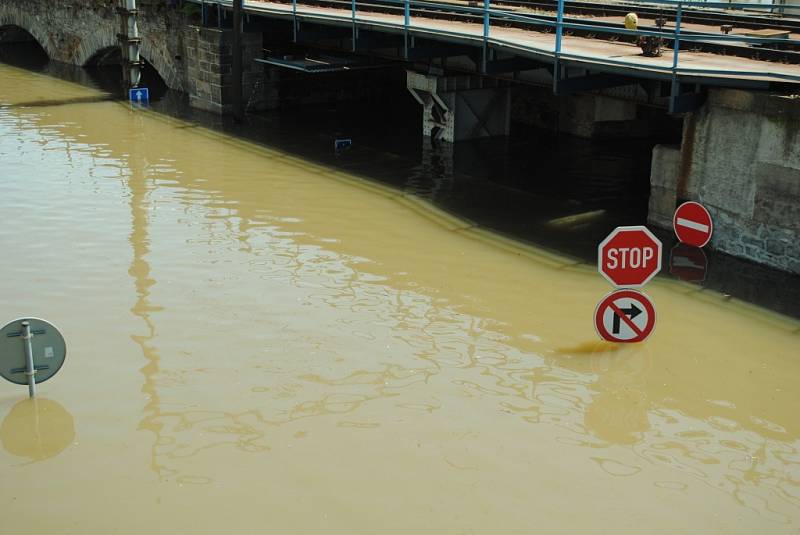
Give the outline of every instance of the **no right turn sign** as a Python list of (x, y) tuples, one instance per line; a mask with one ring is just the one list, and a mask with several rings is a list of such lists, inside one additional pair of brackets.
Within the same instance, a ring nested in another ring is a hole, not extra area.
[(647, 296), (635, 290), (626, 289), (613, 292), (604, 297), (598, 305), (595, 312), (595, 328), (600, 337), (607, 341), (627, 343), (644, 341), (651, 333), (655, 325), (655, 308)]

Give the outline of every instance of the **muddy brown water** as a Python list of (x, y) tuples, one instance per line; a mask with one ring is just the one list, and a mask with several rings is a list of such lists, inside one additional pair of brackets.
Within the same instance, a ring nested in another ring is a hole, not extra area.
[(659, 310), (656, 332), (646, 342), (631, 347), (599, 343), (590, 321), (595, 304), (610, 289), (591, 264), (504, 239), (436, 209), (423, 200), (296, 156), (225, 136), (197, 125), (107, 100), (101, 91), (0, 64), (0, 323), (22, 315), (42, 316), (60, 326), (70, 345), (66, 365), (32, 403), (23, 387), (0, 383), (0, 487), (4, 532), (15, 533), (577, 533), (796, 533), (800, 525), (800, 323), (709, 290), (659, 277), (646, 288)]

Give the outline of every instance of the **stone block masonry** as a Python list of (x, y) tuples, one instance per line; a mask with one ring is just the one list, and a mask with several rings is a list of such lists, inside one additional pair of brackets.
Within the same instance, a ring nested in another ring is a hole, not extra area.
[[(141, 50), (143, 58), (154, 67), (169, 88), (187, 93), (193, 106), (216, 113), (228, 113), (231, 108), (231, 95), (232, 31), (189, 26), (192, 19), (185, 11), (173, 8), (164, 0), (139, 0), (139, 27), (142, 40)], [(38, 42), (53, 61), (84, 66), (99, 54), (120, 46), (117, 36), (120, 29), (120, 17), (116, 10), (117, 2), (112, 0), (0, 0), (0, 26), (23, 29), (27, 34), (18, 31), (3, 31), (9, 38), (20, 39), (29, 34)], [(252, 61), (262, 53), (262, 33), (244, 33), (243, 38), (243, 88), (244, 98), (250, 110), (263, 108), (269, 94), (267, 86), (273, 80), (265, 79), (262, 67)]]
[[(110, 0), (85, 0), (78, 2), (71, 0), (1, 0), (0, 5), (0, 26), (11, 26), (21, 28), (31, 35), (43, 48), (52, 61), (83, 66), (99, 53), (119, 46), (117, 35), (120, 30), (120, 19), (116, 10), (117, 2)], [(158, 0), (139, 0), (139, 26), (142, 39), (142, 55), (158, 72), (169, 88), (184, 91), (186, 84), (186, 71), (182, 61), (183, 49), (182, 32), (174, 30), (185, 25), (185, 17), (181, 11), (169, 8), (166, 2)]]
[(696, 200), (704, 204), (712, 214), (715, 227), (710, 246), (723, 252), (800, 275), (800, 97), (725, 89), (710, 90), (708, 99), (702, 110), (686, 116), (682, 147), (657, 146), (653, 152), (649, 222), (657, 226), (670, 228), (675, 205), (682, 200)]
[[(232, 90), (233, 30), (189, 26), (184, 33), (189, 98), (191, 106), (215, 113), (226, 114), (232, 111)], [(264, 71), (254, 60), (262, 54), (262, 35), (258, 33), (244, 33), (242, 37), (243, 77), (243, 97), (246, 104), (252, 109), (260, 109), (264, 106), (266, 92), (262, 90), (265, 82)]]

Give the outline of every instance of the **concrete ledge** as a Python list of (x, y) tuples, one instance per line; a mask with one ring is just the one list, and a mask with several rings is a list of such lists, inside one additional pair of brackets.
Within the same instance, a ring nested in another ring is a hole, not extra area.
[[(651, 173), (651, 193), (648, 220), (655, 225), (669, 228), (678, 194), (703, 203), (711, 213), (714, 221), (714, 234), (709, 246), (723, 252), (794, 273), (800, 273), (800, 99), (772, 94), (724, 89), (710, 90), (709, 98), (701, 110), (686, 117), (682, 149), (658, 146), (654, 149)], [(686, 190), (682, 193), (677, 192), (684, 169)]]
[(672, 218), (677, 202), (677, 191), (680, 161), (680, 147), (672, 145), (656, 145), (653, 150), (651, 166), (651, 187), (648, 212), (648, 223), (658, 227), (669, 229), (672, 225)]
[(800, 95), (784, 95), (732, 89), (718, 89), (709, 90), (707, 102), (709, 106), (717, 108), (725, 108), (733, 110), (753, 112), (764, 116), (780, 118), (787, 121), (800, 121)]

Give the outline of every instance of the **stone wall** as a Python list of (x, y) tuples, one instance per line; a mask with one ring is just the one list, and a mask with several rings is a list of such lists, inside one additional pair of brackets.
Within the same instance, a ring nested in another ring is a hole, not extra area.
[[(193, 27), (198, 17), (171, 6), (163, 0), (138, 0), (139, 13), (138, 24), (142, 40), (141, 56), (154, 67), (169, 88), (188, 93), (193, 106), (216, 113), (229, 113), (232, 106), (232, 30)], [(117, 0), (1, 0), (0, 5), (0, 27), (19, 27), (29, 33), (43, 48), (50, 59), (58, 62), (84, 66), (100, 53), (119, 46), (118, 35), (122, 21), (116, 10)], [(266, 71), (252, 61), (262, 53), (262, 33), (244, 33), (243, 38), (243, 99), (249, 110), (264, 108), (269, 97), (276, 101), (275, 73)], [(19, 39), (19, 31), (4, 33), (15, 39)]]
[[(81, 66), (86, 65), (97, 53), (120, 45), (117, 36), (121, 28), (120, 16), (116, 13), (117, 0), (82, 0), (79, 4), (72, 0), (1, 0), (0, 5), (0, 26), (17, 26), (31, 34), (52, 60)], [(157, 70), (168, 86), (173, 89), (182, 90), (186, 87), (186, 70), (182, 62), (182, 32), (175, 30), (185, 24), (185, 17), (182, 12), (168, 7), (165, 2), (157, 0), (139, 0), (139, 26), (142, 39), (142, 56)]]
[[(184, 43), (186, 58), (190, 104), (194, 107), (217, 113), (230, 113), (232, 109), (232, 84), (233, 32), (230, 30), (189, 26), (185, 31)], [(264, 89), (264, 85), (272, 82), (265, 77), (265, 70), (257, 65), (252, 59), (262, 56), (262, 37), (260, 33), (244, 33), (242, 37), (243, 74), (242, 79), (244, 104), (250, 109), (260, 109), (264, 107), (267, 93)]]
[(780, 95), (723, 89), (710, 90), (708, 100), (701, 110), (686, 117), (681, 148), (657, 146), (653, 152), (649, 222), (657, 226), (670, 228), (676, 203), (685, 200), (697, 200), (708, 208), (714, 220), (714, 231), (710, 246), (723, 252), (794, 273), (800, 273), (800, 98)]

